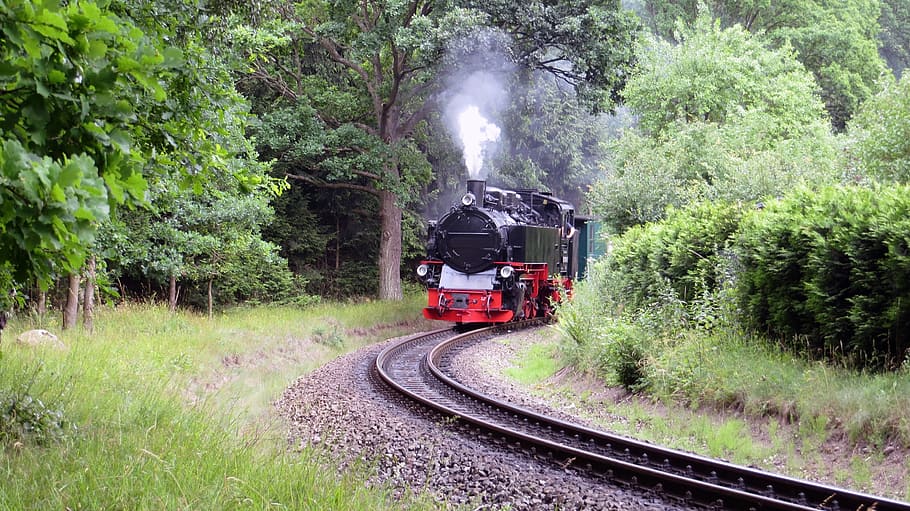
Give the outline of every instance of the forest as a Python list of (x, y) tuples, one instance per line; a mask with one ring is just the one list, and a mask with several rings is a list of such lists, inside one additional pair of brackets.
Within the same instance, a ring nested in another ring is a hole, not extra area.
[(901, 75), (910, 60), (910, 6), (902, 0), (674, 0), (600, 1), (349, 0), (263, 3), (201, 0), (13, 1), (0, 4), (0, 256), (1, 308), (12, 313), (62, 311), (66, 327), (76, 326), (79, 305), (90, 329), (93, 303), (151, 299), (203, 310), (243, 303), (275, 302), (306, 305), (324, 298), (363, 296), (399, 300), (424, 249), (426, 220), (446, 208), (465, 178), (464, 146), (451, 124), (460, 110), (471, 104), (502, 131), (496, 142), (484, 147), (489, 180), (505, 187), (543, 187), (602, 220), (614, 237), (697, 204), (761, 204), (797, 189), (811, 195), (830, 186), (892, 187), (910, 180), (910, 81)]

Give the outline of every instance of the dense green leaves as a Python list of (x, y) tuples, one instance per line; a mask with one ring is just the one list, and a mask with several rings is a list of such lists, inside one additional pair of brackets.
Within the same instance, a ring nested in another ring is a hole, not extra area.
[(110, 5), (84, 1), (64, 3), (14, 1), (0, 5), (0, 63), (0, 138), (3, 144), (4, 179), (0, 187), (3, 235), (9, 237), (0, 262), (9, 263), (19, 282), (38, 277), (44, 285), (58, 272), (78, 270), (98, 225), (107, 219), (110, 206), (145, 203), (148, 179), (178, 180), (199, 189), (203, 180), (222, 175), (222, 181), (236, 181), (248, 189), (266, 184), (261, 166), (233, 158), (235, 154), (251, 151), (235, 141), (244, 124), (243, 110), (225, 72), (202, 69), (204, 51), (185, 37), (182, 49), (169, 44), (169, 19), (160, 14), (145, 31), (127, 17), (116, 14)]
[(679, 41), (680, 26), (692, 24), (702, 15), (716, 16), (725, 28), (739, 25), (771, 42), (775, 47), (783, 49), (792, 48), (797, 58), (812, 73), (822, 89), (822, 97), (835, 129), (842, 130), (859, 105), (876, 91), (876, 81), (885, 69), (884, 64), (878, 53), (879, 18), (882, 13), (879, 0), (790, 0), (780, 1), (758, 0), (715, 0), (707, 2), (692, 0), (645, 0), (647, 21), (658, 35)]
[(640, 116), (640, 129), (626, 131), (616, 145), (612, 172), (595, 184), (591, 198), (594, 209), (615, 233), (634, 225), (662, 218), (667, 205), (680, 206), (699, 200), (755, 201), (782, 193), (800, 183), (832, 182), (838, 175), (838, 152), (812, 77), (788, 51), (771, 49), (760, 39), (738, 27), (724, 29), (702, 17), (693, 29), (680, 33), (681, 43), (675, 46), (653, 40), (642, 48), (639, 67), (623, 94), (633, 113)]
[(624, 91), (627, 105), (642, 116), (640, 125), (644, 131), (657, 137), (664, 135), (678, 123), (701, 121), (712, 123), (724, 123), (748, 111), (757, 110), (767, 115), (765, 121), (775, 123), (766, 130), (773, 139), (788, 138), (804, 129), (804, 125), (822, 117), (822, 105), (815, 97), (818, 91), (813, 79), (788, 50), (772, 50), (759, 39), (738, 27), (720, 29), (717, 23), (711, 24), (710, 18), (700, 17), (694, 29), (682, 33), (677, 46), (660, 40), (652, 40), (643, 47), (641, 60), (635, 76)]
[(880, 52), (898, 78), (902, 76), (904, 69), (910, 65), (910, 3), (903, 0), (882, 0), (882, 12), (879, 21), (882, 30), (879, 35), (882, 45)]
[(643, 309), (669, 289), (677, 299), (687, 302), (696, 300), (706, 293), (715, 292), (727, 276), (722, 271), (727, 265), (726, 257), (730, 256), (728, 246), (739, 225), (744, 206), (726, 203), (711, 203), (703, 202), (684, 209), (672, 210), (664, 221), (635, 227), (614, 240), (613, 247), (597, 272), (606, 280), (600, 284), (611, 290), (609, 294), (622, 300), (618, 307), (633, 310)]
[(633, 49), (639, 23), (630, 12), (618, 8), (615, 1), (582, 1), (572, 0), (557, 2), (536, 1), (490, 0), (484, 1), (467, 1), (465, 4), (488, 15), (492, 25), (501, 29), (513, 39), (511, 51), (515, 61), (532, 69), (544, 71), (551, 74), (564, 86), (572, 87), (580, 99), (594, 111), (611, 110), (619, 98), (618, 94), (630, 74), (633, 59)]
[(879, 367), (890, 367), (903, 362), (910, 344), (910, 251), (910, 190), (905, 186), (869, 188), (848, 187), (824, 189), (819, 192), (800, 190), (747, 217), (742, 226), (738, 248), (743, 270), (739, 277), (739, 292), (745, 322), (758, 330), (772, 332), (794, 348), (807, 349), (817, 355), (836, 356), (856, 364)]
[(89, 155), (114, 192), (113, 200), (124, 201), (123, 191), (141, 200), (144, 191), (143, 181), (134, 177), (141, 159), (130, 154), (133, 142), (131, 125), (139, 119), (136, 105), (147, 97), (152, 101), (164, 101), (166, 93), (154, 75), (166, 67), (164, 58), (139, 29), (128, 21), (103, 11), (93, 2), (75, 2), (62, 8), (54, 3), (40, 4), (14, 2), (5, 6), (0, 13), (0, 21), (6, 42), (0, 49), (0, 59), (4, 62), (0, 75), (3, 96), (0, 128), (5, 137), (15, 138), (30, 152), (57, 160), (80, 153)]
[[(96, 232), (118, 209), (128, 218), (143, 215), (132, 207), (146, 207), (165, 190), (176, 196), (211, 187), (238, 199), (248, 192), (280, 191), (280, 183), (269, 180), (244, 132), (248, 119), (245, 106), (234, 88), (227, 68), (203, 44), (205, 17), (188, 7), (199, 7), (196, 2), (162, 0), (137, 4), (126, 2), (7, 2), (0, 5), (0, 170), (0, 265), (13, 277), (12, 285), (30, 285), (36, 276), (43, 287), (55, 276), (78, 271), (89, 249), (120, 262), (127, 252), (145, 257), (145, 268), (184, 264), (180, 251), (164, 244), (157, 253), (140, 233), (105, 229), (103, 238), (96, 240)], [(248, 228), (243, 234), (256, 235), (257, 231)]]
[(856, 155), (862, 172), (880, 180), (904, 183), (910, 182), (910, 77), (904, 76), (898, 84), (888, 80), (883, 91), (866, 102), (850, 126), (850, 133), (856, 140)]
[(11, 264), (16, 279), (21, 283), (34, 274), (47, 277), (59, 269), (57, 265), (76, 269), (81, 265), (85, 244), (93, 239), (95, 224), (108, 218), (108, 199), (104, 184), (92, 159), (84, 155), (68, 158), (59, 163), (48, 157), (40, 158), (24, 149), (17, 140), (5, 140), (0, 148), (0, 262)]

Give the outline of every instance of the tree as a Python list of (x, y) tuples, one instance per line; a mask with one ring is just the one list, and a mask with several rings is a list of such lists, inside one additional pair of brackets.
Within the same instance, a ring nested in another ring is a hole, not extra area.
[(511, 50), (515, 55), (515, 62), (523, 63), (526, 68), (545, 72), (555, 77), (564, 85), (572, 89), (580, 100), (595, 112), (610, 110), (619, 98), (619, 93), (629, 76), (634, 59), (633, 50), (639, 25), (634, 15), (618, 6), (618, 2), (599, 0), (595, 1), (567, 0), (555, 2), (537, 0), (520, 2), (513, 0), (466, 0), (465, 5), (485, 13), (491, 25), (500, 29), (512, 38)]
[[(4, 35), (0, 44), (0, 165), (3, 177), (0, 189), (0, 261), (10, 264), (16, 281), (29, 282), (34, 275), (46, 286), (57, 271), (78, 271), (94, 232), (95, 225), (107, 217), (111, 205), (131, 198), (142, 198), (144, 182), (137, 168), (138, 155), (131, 153), (130, 125), (136, 120), (135, 104), (139, 97), (163, 101), (164, 91), (151, 75), (168, 63), (153, 47), (143, 44), (143, 36), (134, 25), (102, 11), (92, 2), (76, 2), (61, 8), (24, 2), (0, 5), (0, 28)], [(115, 66), (125, 69), (121, 74), (113, 72)]]
[(838, 151), (812, 76), (784, 49), (769, 49), (763, 41), (738, 26), (724, 29), (704, 16), (691, 28), (682, 33), (679, 46), (654, 39), (642, 48), (639, 68), (624, 92), (627, 104), (640, 119), (639, 128), (625, 132), (616, 145), (613, 172), (596, 184), (590, 197), (595, 209), (615, 232), (622, 232), (630, 226), (663, 218), (667, 205), (680, 206), (699, 200), (753, 201), (783, 192), (798, 183), (831, 181), (836, 178)]
[(23, 2), (3, 3), (0, 8), (0, 116), (0, 263), (12, 273), (13, 282), (30, 282), (34, 276), (45, 287), (55, 275), (78, 273), (100, 224), (122, 205), (143, 205), (149, 180), (175, 181), (197, 189), (208, 180), (231, 180), (246, 188), (268, 184), (257, 165), (231, 165), (232, 146), (223, 142), (227, 130), (217, 122), (229, 116), (225, 113), (239, 100), (225, 74), (197, 67), (203, 54), (187, 43), (181, 48), (171, 45), (165, 18), (159, 12), (157, 28), (146, 18), (142, 29), (128, 17), (115, 13), (125, 5), (76, 1), (63, 4)]
[[(380, 224), (379, 263), (379, 297), (400, 298), (403, 209), (431, 175), (431, 169), (414, 136), (437, 106), (434, 101), (444, 85), (438, 78), (440, 64), (454, 64), (443, 60), (445, 45), (486, 22), (499, 23), (508, 31), (531, 27), (535, 19), (529, 15), (540, 11), (538, 37), (521, 40), (522, 55), (558, 74), (602, 108), (609, 105), (602, 98), (613, 96), (629, 54), (613, 38), (599, 39), (609, 27), (619, 32), (626, 26), (608, 27), (600, 22), (619, 9), (614, 2), (588, 6), (569, 2), (571, 9), (524, 10), (523, 4), (514, 3), (510, 7), (521, 8), (525, 18), (514, 24), (471, 6), (459, 7), (446, 0), (365, 0), (333, 3), (314, 2), (274, 7), (274, 13), (250, 15), (252, 22), (234, 33), (234, 41), (245, 51), (252, 70), (243, 83), (245, 92), (271, 100), (262, 115), (274, 136), (261, 138), (263, 155), (277, 158), (276, 166), (292, 179), (311, 186), (353, 190), (374, 196), (378, 200)], [(575, 47), (570, 41), (587, 36), (589, 45)], [(563, 19), (557, 15), (572, 11), (581, 14)], [(273, 128), (286, 125), (282, 136)], [(534, 2), (540, 8), (550, 4)]]
[(504, 185), (514, 188), (543, 188), (581, 208), (584, 202), (584, 190), (604, 171), (603, 162), (608, 160), (607, 134), (602, 113), (593, 114), (576, 100), (574, 91), (563, 88), (548, 74), (539, 71), (530, 76), (521, 77), (521, 83), (509, 88), (520, 93), (512, 94), (510, 107), (506, 109), (503, 120), (504, 146), (493, 160), (494, 174)]
[(897, 78), (901, 78), (903, 71), (910, 63), (910, 3), (903, 0), (882, 0), (880, 23), (881, 29), (879, 36), (881, 43), (880, 53), (894, 73)]
[(259, 229), (273, 217), (266, 193), (247, 194), (209, 184), (200, 194), (194, 191), (152, 186), (149, 208), (121, 212), (118, 219), (104, 229), (101, 244), (106, 248), (102, 253), (111, 263), (111, 272), (130, 281), (149, 281), (159, 289), (167, 289), (169, 306), (176, 309), (178, 281), (181, 285), (206, 287), (206, 307), (212, 311), (214, 296), (209, 296), (209, 291), (221, 290), (224, 303), (252, 299), (263, 301), (284, 299), (294, 291), (292, 279), (285, 260), (277, 256), (277, 247), (262, 240)]
[(263, 141), (280, 157), (279, 166), (292, 178), (316, 187), (351, 189), (377, 197), (381, 222), (379, 297), (401, 299), (400, 278), (402, 203), (399, 199), (429, 174), (425, 164), (409, 169), (400, 164), (414, 148), (409, 138), (429, 108), (425, 95), (433, 62), (438, 58), (443, 28), (454, 24), (458, 13), (445, 11), (443, 2), (421, 1), (406, 2), (369, 1), (275, 6), (280, 21), (255, 27), (256, 31), (238, 31), (238, 40), (248, 53), (253, 72), (248, 78), (258, 86), (265, 86), (280, 99), (279, 107), (267, 115), (273, 119), (281, 117), (288, 121), (287, 139)]
[(672, 40), (678, 40), (680, 23), (690, 26), (700, 14), (709, 14), (718, 18), (724, 28), (739, 24), (751, 32), (768, 38), (776, 48), (792, 47), (798, 59), (812, 72), (822, 89), (822, 96), (834, 127), (841, 132), (861, 103), (876, 92), (876, 82), (886, 67), (878, 54), (879, 19), (881, 12), (879, 0), (710, 0), (645, 0), (645, 18), (655, 33)]
[(850, 134), (855, 140), (855, 154), (862, 172), (876, 179), (891, 182), (910, 183), (910, 77), (905, 76), (898, 82), (889, 79), (883, 90), (864, 104), (850, 126)]

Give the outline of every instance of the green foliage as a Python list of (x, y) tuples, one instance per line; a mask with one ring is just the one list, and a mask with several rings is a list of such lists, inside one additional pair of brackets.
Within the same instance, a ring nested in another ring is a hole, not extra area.
[[(592, 183), (604, 169), (604, 163), (609, 157), (605, 130), (600, 117), (592, 114), (577, 99), (574, 92), (563, 87), (544, 71), (532, 73), (519, 73), (507, 88), (512, 91), (510, 104), (503, 113), (500, 126), (508, 135), (499, 150), (491, 158), (491, 172), (488, 179), (500, 186), (513, 189), (542, 188), (572, 203), (580, 210), (584, 201), (584, 184)], [(464, 185), (461, 178), (456, 186), (459, 192)]]
[(10, 446), (16, 443), (46, 446), (52, 443), (65, 440), (76, 431), (75, 425), (66, 418), (62, 410), (50, 407), (41, 400), (33, 396), (31, 386), (41, 371), (40, 367), (33, 370), (25, 384), (20, 384), (15, 390), (5, 391), (0, 391), (0, 445)]
[(149, 280), (161, 287), (166, 287), (171, 277), (176, 277), (180, 286), (187, 285), (186, 298), (191, 303), (204, 305), (208, 282), (212, 281), (220, 304), (232, 304), (247, 300), (261, 302), (282, 301), (301, 291), (302, 283), (296, 281), (288, 269), (287, 261), (278, 255), (279, 247), (260, 238), (260, 229), (273, 215), (264, 194), (225, 192), (210, 185), (203, 196), (187, 190), (153, 189), (151, 208), (123, 212), (120, 219), (103, 230), (104, 256), (112, 262), (111, 271), (119, 277), (136, 280)]
[(850, 126), (850, 133), (856, 140), (855, 154), (862, 172), (878, 180), (905, 183), (910, 182), (910, 77), (905, 76), (898, 82), (888, 81), (882, 91), (864, 104)]
[(902, 0), (882, 0), (880, 20), (881, 30), (879, 37), (882, 43), (880, 52), (896, 76), (900, 78), (905, 68), (910, 66), (910, 4)]
[(618, 100), (618, 94), (631, 72), (634, 44), (639, 25), (634, 16), (614, 2), (588, 2), (570, 1), (558, 2), (505, 0), (481, 1), (467, 0), (466, 5), (488, 15), (490, 24), (501, 29), (513, 38), (511, 53), (515, 55), (514, 60), (530, 68), (550, 73), (561, 83), (573, 87), (579, 99), (593, 111), (611, 110)]
[(25, 283), (32, 274), (42, 277), (44, 286), (49, 283), (49, 277), (59, 270), (79, 268), (85, 255), (85, 245), (93, 240), (96, 225), (107, 218), (109, 210), (107, 190), (92, 159), (83, 154), (57, 162), (48, 157), (41, 157), (29, 152), (17, 140), (5, 140), (0, 148), (0, 239), (0, 261), (10, 266), (17, 281)]
[(165, 66), (165, 60), (134, 25), (106, 12), (90, 1), (62, 5), (15, 2), (0, 5), (0, 63), (0, 134), (3, 177), (0, 186), (0, 203), (2, 207), (2, 262), (11, 264), (17, 280), (37, 276), (45, 286), (56, 269), (72, 270), (81, 266), (87, 244), (91, 242), (96, 224), (108, 217), (108, 206), (131, 197), (141, 199), (146, 185), (137, 170), (142, 157), (132, 152), (134, 145), (130, 126), (137, 121), (136, 102), (140, 98), (163, 102), (166, 93), (152, 75)]
[(725, 279), (723, 271), (727, 264), (729, 242), (736, 231), (743, 212), (742, 206), (732, 204), (703, 202), (685, 209), (671, 210), (666, 220), (630, 229), (623, 235), (613, 240), (613, 248), (600, 264), (604, 267), (598, 270), (604, 280), (599, 282), (612, 298), (626, 310), (632, 311), (646, 308), (669, 288), (676, 297), (684, 302), (693, 301), (721, 287)]
[(601, 329), (601, 334), (604, 344), (604, 348), (600, 353), (600, 368), (603, 374), (613, 374), (619, 384), (629, 390), (642, 390), (646, 385), (646, 366), (650, 345), (650, 339), (647, 333), (637, 326), (633, 324), (618, 321), (609, 324), (607, 328)]
[(770, 42), (775, 48), (792, 49), (798, 59), (814, 76), (822, 90), (821, 95), (836, 130), (843, 130), (859, 105), (875, 92), (877, 80), (885, 69), (884, 63), (878, 54), (879, 18), (883, 13), (877, 0), (832, 1), (828, 0), (742, 1), (728, 0), (646, 0), (643, 11), (647, 22), (659, 36), (678, 41), (684, 39), (685, 25), (697, 25), (699, 16), (716, 16), (723, 27), (740, 26)]
[(202, 35), (174, 37), (183, 3), (145, 2), (140, 10), (114, 2), (13, 2), (0, 5), (0, 131), (2, 176), (0, 180), (0, 262), (8, 264), (16, 282), (30, 282), (36, 277), (44, 288), (55, 275), (79, 270), (99, 226), (122, 205), (146, 205), (149, 183), (190, 186), (198, 190), (208, 181), (230, 182), (246, 190), (280, 186), (268, 181), (243, 137), (245, 111), (225, 70), (198, 43)]
[(742, 267), (738, 282), (744, 322), (759, 331), (768, 331), (796, 350), (805, 350), (813, 355), (833, 357), (849, 365), (879, 368), (896, 367), (906, 358), (910, 342), (907, 332), (910, 319), (910, 245), (908, 216), (910, 189), (904, 186), (867, 188), (846, 187), (828, 188), (816, 193), (801, 189), (744, 219), (738, 244)]
[(702, 16), (697, 19), (693, 27), (680, 34), (681, 42), (676, 46), (664, 41), (652, 39), (641, 48), (641, 59), (636, 73), (623, 93), (627, 104), (641, 116), (640, 127), (647, 133), (659, 137), (675, 129), (677, 123), (697, 121), (722, 124), (745, 111), (760, 111), (767, 116), (765, 120), (775, 123), (765, 131), (770, 139), (790, 138), (804, 129), (804, 125), (822, 117), (822, 104), (815, 99), (817, 88), (811, 76), (787, 49), (774, 50), (739, 26), (721, 29), (719, 23)]
[(639, 71), (630, 81), (624, 94), (634, 113), (640, 115), (642, 132), (628, 129), (616, 144), (612, 172), (595, 184), (590, 195), (593, 210), (603, 218), (608, 229), (620, 233), (634, 225), (662, 219), (668, 206), (680, 207), (697, 200), (755, 201), (781, 194), (799, 184), (832, 182), (839, 178), (837, 141), (832, 137), (812, 78), (788, 51), (768, 49), (762, 41), (738, 27), (723, 30), (703, 17), (692, 29), (685, 32), (678, 47), (655, 41), (642, 49)]

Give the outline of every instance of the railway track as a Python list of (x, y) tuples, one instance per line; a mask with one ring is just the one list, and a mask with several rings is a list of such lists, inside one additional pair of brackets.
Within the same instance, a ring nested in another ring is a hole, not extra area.
[(910, 511), (910, 504), (770, 473), (653, 445), (542, 415), (480, 393), (448, 376), (445, 368), (459, 347), (498, 335), (504, 331), (535, 326), (538, 321), (482, 329), (460, 334), (450, 329), (435, 331), (394, 344), (378, 355), (373, 368), (374, 377), (423, 406), (473, 426), (483, 435), (553, 463), (586, 471), (594, 477), (604, 477), (618, 484), (654, 491), (671, 499), (696, 507), (745, 510), (803, 510)]

